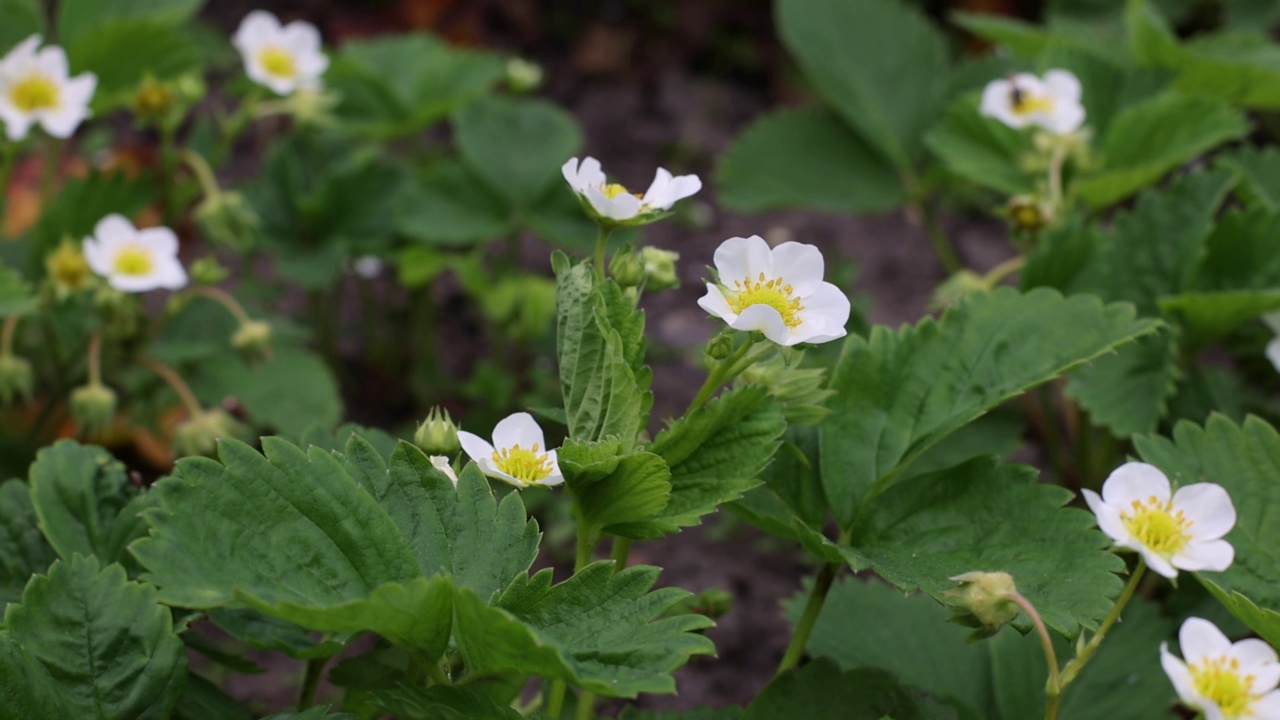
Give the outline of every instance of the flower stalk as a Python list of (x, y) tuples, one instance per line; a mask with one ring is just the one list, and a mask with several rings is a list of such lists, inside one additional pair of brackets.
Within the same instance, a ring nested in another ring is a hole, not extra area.
[[(684, 414), (687, 416), (704, 405), (723, 384), (735, 378), (753, 362), (758, 358), (761, 352), (747, 355), (757, 340), (751, 335), (747, 335), (746, 340), (731, 354), (722, 360), (713, 368), (686, 410)], [(763, 346), (766, 351), (768, 346)]]
[(605, 271), (605, 251), (607, 242), (613, 231), (613, 226), (600, 221), (598, 224), (598, 233), (593, 255), (593, 262), (597, 279), (603, 279)]
[(1062, 670), (1060, 680), (1060, 691), (1065, 690), (1094, 655), (1110, 629), (1120, 618), (1121, 614), (1133, 596), (1145, 573), (1146, 562), (1140, 557), (1125, 587), (1116, 603), (1095, 634), (1073, 659), (1066, 664)]
[[(815, 579), (814, 585), (798, 623), (776, 671), (774, 676), (779, 676), (796, 666), (803, 655), (809, 639), (839, 569), (841, 565), (834, 563), (824, 563), (820, 569)], [(847, 541), (842, 537), (842, 544)]]
[(1015, 592), (1004, 597), (1018, 605), (1030, 618), (1036, 630), (1044, 652), (1049, 675), (1046, 685), (1046, 705), (1045, 720), (1056, 720), (1060, 699), (1062, 687), (1057, 658), (1052, 639), (1042, 619), (1033, 604), (1020, 594)]
[(178, 396), (192, 418), (200, 417), (203, 413), (202, 407), (187, 384), (176, 371), (155, 359), (143, 356), (137, 359), (140, 364), (153, 372), (168, 384)]

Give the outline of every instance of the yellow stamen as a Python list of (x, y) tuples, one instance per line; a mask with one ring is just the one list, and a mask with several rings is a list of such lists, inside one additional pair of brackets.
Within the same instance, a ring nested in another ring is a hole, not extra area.
[[(612, 199), (622, 194), (626, 194), (628, 191), (626, 187), (617, 183), (613, 183), (609, 184), (605, 184), (601, 189), (606, 198)], [(633, 194), (638, 198), (643, 197), (639, 194)]]
[(277, 47), (268, 47), (259, 52), (258, 59), (264, 70), (269, 74), (283, 78), (294, 78), (297, 74), (297, 68), (294, 56), (287, 51)]
[(113, 264), (116, 273), (123, 275), (136, 276), (146, 276), (152, 272), (154, 265), (151, 254), (146, 248), (136, 245), (128, 245), (123, 247), (116, 253)]
[(1138, 541), (1159, 555), (1168, 558), (1183, 549), (1191, 539), (1189, 530), (1194, 523), (1186, 518), (1182, 510), (1173, 513), (1171, 500), (1161, 503), (1154, 495), (1149, 497), (1145, 503), (1140, 500), (1134, 500), (1131, 505), (1131, 509), (1121, 512), (1121, 520)]
[(41, 74), (33, 74), (13, 84), (10, 91), (10, 100), (17, 109), (23, 112), (29, 113), (41, 110), (57, 108), (59, 100), (59, 88), (53, 80)]
[(1054, 105), (1053, 99), (1047, 95), (1032, 95), (1014, 86), (1010, 93), (1010, 101), (1013, 112), (1018, 115), (1024, 115), (1038, 112), (1046, 114), (1052, 112)]
[(552, 472), (553, 466), (547, 453), (539, 453), (539, 444), (535, 442), (529, 450), (517, 445), (500, 451), (495, 450), (492, 455), (493, 463), (497, 469), (525, 483), (533, 483), (548, 477)]
[(1241, 676), (1238, 660), (1220, 656), (1216, 658), (1206, 659), (1202, 664), (1191, 666), (1190, 670), (1194, 684), (1198, 693), (1218, 706), (1226, 718), (1243, 718), (1249, 711), (1254, 698), (1250, 691), (1255, 678), (1251, 675)]
[(803, 322), (799, 315), (805, 308), (801, 303), (800, 298), (794, 297), (794, 289), (781, 278), (767, 279), (762, 271), (754, 281), (750, 277), (740, 281), (735, 281), (732, 288), (725, 287), (725, 298), (735, 313), (741, 313), (745, 308), (755, 305), (765, 305), (776, 310), (788, 327), (795, 328)]

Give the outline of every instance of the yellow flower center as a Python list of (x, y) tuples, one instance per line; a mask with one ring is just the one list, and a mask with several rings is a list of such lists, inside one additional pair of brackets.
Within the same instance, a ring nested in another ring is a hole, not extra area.
[(1167, 558), (1184, 548), (1191, 538), (1189, 531), (1194, 522), (1186, 519), (1182, 510), (1173, 513), (1171, 501), (1160, 503), (1155, 495), (1149, 497), (1145, 503), (1140, 500), (1134, 500), (1131, 505), (1131, 509), (1121, 512), (1121, 520), (1138, 541), (1156, 553)]
[(152, 272), (154, 265), (151, 253), (145, 248), (135, 245), (130, 245), (122, 248), (118, 251), (114, 259), (114, 269), (117, 274), (132, 276), (145, 276)]
[(11, 88), (10, 95), (11, 102), (18, 110), (27, 113), (58, 107), (59, 88), (53, 80), (41, 74), (33, 74), (15, 83)]
[[(617, 183), (604, 184), (601, 190), (606, 198), (613, 199), (619, 195), (629, 193), (626, 187)], [(642, 198), (642, 195), (638, 193), (633, 193), (634, 196), (638, 198)]]
[(756, 280), (749, 278), (734, 282), (733, 288), (726, 288), (725, 298), (735, 313), (741, 313), (745, 308), (755, 305), (765, 305), (776, 310), (789, 328), (796, 328), (802, 321), (798, 314), (805, 309), (799, 298), (794, 296), (793, 287), (779, 278), (767, 279), (762, 271)]
[(297, 74), (297, 67), (293, 55), (287, 51), (277, 47), (269, 47), (260, 51), (258, 59), (264, 70), (269, 74), (284, 78), (294, 78)]
[(1247, 714), (1254, 699), (1250, 691), (1254, 680), (1253, 675), (1241, 676), (1238, 660), (1220, 656), (1206, 660), (1201, 664), (1190, 667), (1194, 685), (1199, 694), (1219, 707), (1226, 718), (1240, 718)]
[(1054, 105), (1052, 98), (1047, 95), (1033, 95), (1014, 86), (1010, 92), (1010, 102), (1014, 113), (1018, 115), (1024, 115), (1038, 112), (1043, 113), (1048, 113), (1052, 112)]
[(552, 473), (553, 467), (547, 453), (539, 453), (539, 443), (534, 443), (531, 449), (526, 449), (517, 445), (500, 451), (495, 450), (492, 456), (493, 463), (497, 469), (525, 483), (534, 483), (547, 477)]

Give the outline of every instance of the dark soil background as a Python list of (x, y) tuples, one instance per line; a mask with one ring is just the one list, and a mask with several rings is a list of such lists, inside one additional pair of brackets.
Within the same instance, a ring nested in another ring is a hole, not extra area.
[[(871, 321), (893, 325), (914, 321), (926, 313), (932, 289), (945, 277), (921, 228), (900, 212), (874, 217), (849, 217), (794, 211), (745, 216), (718, 207), (713, 176), (715, 160), (754, 117), (779, 104), (804, 102), (796, 73), (774, 35), (771, 3), (763, 0), (682, 0), (675, 2), (488, 0), (219, 0), (208, 4), (206, 18), (231, 33), (244, 15), (255, 7), (272, 10), (283, 20), (304, 19), (318, 25), (330, 46), (352, 37), (421, 29), (444, 34), (453, 41), (518, 54), (541, 64), (547, 77), (541, 93), (567, 108), (586, 129), (585, 153), (601, 159), (608, 171), (630, 186), (646, 187), (657, 164), (702, 176), (705, 188), (696, 198), (699, 223), (662, 222), (647, 228), (645, 243), (680, 251), (683, 288), (646, 299), (650, 343), (671, 350), (654, 368), (655, 418), (678, 416), (705, 376), (697, 361), (701, 344), (720, 328), (695, 305), (714, 250), (725, 237), (759, 234), (774, 242), (791, 239), (820, 246), (827, 258), (829, 275), (855, 279), (844, 286)], [(679, 696), (645, 696), (637, 703), (644, 708), (677, 709), (745, 703), (767, 684), (790, 636), (778, 603), (797, 592), (809, 569), (799, 551), (764, 537), (731, 518), (710, 517), (704, 525), (663, 541), (636, 545), (631, 561), (663, 566), (660, 583), (697, 591), (719, 587), (734, 596), (731, 609), (711, 632), (719, 658), (698, 658), (677, 673)], [(945, 223), (967, 265), (980, 271), (1009, 256), (1001, 222), (989, 219), (949, 218)], [(238, 697), (286, 706), (292, 701), (300, 672), (294, 660), (262, 658), (272, 669), (267, 675), (235, 677), (226, 687)], [(530, 263), (545, 263), (546, 247), (528, 247)]]

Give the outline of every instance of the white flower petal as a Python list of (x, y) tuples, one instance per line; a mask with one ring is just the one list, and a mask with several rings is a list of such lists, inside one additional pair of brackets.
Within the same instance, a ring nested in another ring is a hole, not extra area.
[[(495, 449), (488, 441), (470, 432), (458, 430), (458, 436), (459, 442), (466, 454), (484, 470), (488, 467)], [(491, 474), (486, 470), (485, 475)]]
[(1261, 319), (1271, 330), (1275, 334), (1280, 334), (1280, 311), (1275, 311), (1262, 316)]
[(131, 275), (116, 273), (107, 274), (107, 283), (121, 292), (134, 293), (146, 292), (157, 288), (156, 280), (154, 275)]
[(1160, 650), (1160, 656), (1161, 664), (1181, 700), (1188, 703), (1196, 701), (1199, 697), (1190, 670), (1184, 662), (1169, 652), (1167, 643), (1161, 643)]
[(991, 117), (1010, 127), (1019, 128), (1025, 126), (1025, 120), (1012, 111), (1010, 97), (1012, 90), (1012, 84), (1007, 79), (999, 79), (988, 83), (984, 89), (979, 109), (981, 115)]
[(1063, 103), (1055, 106), (1053, 111), (1038, 122), (1042, 127), (1056, 134), (1064, 134), (1072, 132), (1079, 128), (1084, 122), (1086, 115), (1084, 107), (1077, 103)]
[(735, 237), (726, 240), (715, 250), (714, 263), (723, 285), (732, 288), (734, 282), (749, 279), (755, 280), (762, 271), (768, 276), (772, 276), (772, 255), (768, 244), (759, 236), (752, 236), (747, 238)]
[(851, 313), (851, 304), (848, 298), (841, 290), (831, 283), (821, 282), (813, 292), (803, 299), (804, 310), (799, 313), (801, 323), (791, 331), (800, 338), (800, 342), (816, 344), (826, 342), (845, 336), (847, 332), (845, 328)]
[(585, 195), (591, 205), (601, 216), (618, 221), (623, 221), (631, 219), (638, 215), (641, 209), (641, 200), (628, 193), (620, 193), (611, 198), (607, 197), (598, 186), (590, 186), (586, 188)]
[(82, 245), (82, 252), (89, 267), (96, 274), (104, 277), (110, 274), (111, 268), (110, 259), (101, 241), (91, 237), (85, 239)]
[(281, 29), (280, 38), (284, 47), (294, 51), (295, 55), (312, 55), (318, 53), (322, 45), (321, 37), (317, 28), (313, 25), (304, 21), (293, 21)]
[[(1265, 641), (1254, 638), (1248, 638), (1232, 644), (1232, 656), (1240, 661), (1242, 673), (1249, 674), (1269, 666), (1276, 666), (1277, 671), (1280, 671), (1280, 658), (1275, 650)], [(1275, 686), (1280, 679), (1262, 687), (1262, 691), (1269, 690)]]
[(87, 108), (83, 106), (73, 106), (67, 105), (54, 110), (43, 112), (39, 123), (49, 135), (61, 139), (70, 138), (88, 114)]
[(1197, 483), (1178, 488), (1172, 499), (1174, 511), (1181, 511), (1187, 519), (1192, 522), (1191, 533), (1196, 539), (1203, 540), (1220, 538), (1226, 535), (1235, 525), (1237, 518), (1236, 511), (1229, 495), (1223, 487), (1212, 483)]
[(1280, 691), (1267, 693), (1267, 694), (1252, 704), (1250, 720), (1274, 720), (1280, 717)]
[(261, 10), (256, 10), (251, 12), (243, 19), (232, 40), (234, 46), (242, 52), (247, 52), (260, 47), (280, 34), (281, 26), (275, 15), (269, 12)]
[(48, 45), (41, 49), (35, 57), (35, 63), (43, 74), (61, 85), (69, 75), (69, 68), (66, 53), (61, 47), (54, 45)]
[(780, 345), (787, 346), (798, 344), (801, 340), (792, 334), (790, 329), (785, 323), (778, 311), (767, 305), (758, 304), (746, 307), (729, 325), (736, 330), (749, 331), (761, 331), (767, 339)]
[(1118, 544), (1132, 540), (1131, 534), (1120, 518), (1120, 510), (1114, 506), (1108, 504), (1094, 491), (1083, 488), (1082, 493), (1090, 510), (1094, 513), (1100, 529)]
[(529, 450), (536, 444), (543, 450), (547, 450), (543, 431), (531, 415), (526, 412), (519, 412), (508, 416), (497, 423), (493, 431), (494, 446), (503, 450), (518, 446)]
[(797, 242), (785, 242), (772, 249), (772, 269), (775, 276), (783, 279), (786, 284), (792, 285), (794, 292), (802, 297), (814, 294), (823, 283), (825, 268), (823, 255), (816, 246)]
[(1217, 539), (1206, 541), (1192, 541), (1172, 557), (1171, 561), (1174, 566), (1189, 571), (1207, 571), (1220, 572), (1225, 570), (1231, 566), (1234, 560), (1234, 547), (1225, 540)]
[(708, 282), (706, 294), (698, 300), (698, 305), (712, 315), (730, 322), (737, 317), (718, 286)]
[(161, 226), (137, 230), (137, 239), (156, 253), (167, 256), (176, 256), (179, 248), (178, 238), (172, 230), (166, 227)]
[(1137, 551), (1153, 571), (1166, 578), (1173, 579), (1177, 577), (1178, 571), (1165, 557), (1156, 553), (1133, 538), (1124, 542), (1117, 542), (1117, 545)]
[(133, 224), (121, 214), (113, 213), (102, 218), (94, 227), (94, 236), (107, 250), (119, 244), (131, 241), (137, 236), (137, 230)]
[(1111, 473), (1102, 487), (1102, 497), (1108, 503), (1122, 510), (1129, 507), (1133, 501), (1138, 500), (1145, 503), (1153, 496), (1161, 503), (1166, 502), (1170, 499), (1171, 491), (1168, 479), (1157, 467), (1144, 463), (1130, 462), (1122, 465)]
[[(1263, 694), (1276, 688), (1277, 684), (1280, 684), (1280, 664), (1272, 663), (1246, 666), (1241, 671), (1247, 677), (1254, 678), (1250, 684), (1250, 693), (1256, 695)], [(1253, 642), (1260, 643), (1269, 648), (1264, 641), (1254, 639)], [(1237, 652), (1240, 643), (1236, 643)], [(1240, 642), (1250, 642), (1246, 640)]]
[(1232, 645), (1228, 638), (1210, 621), (1196, 617), (1189, 617), (1183, 623), (1179, 631), (1179, 642), (1182, 655), (1186, 662), (1192, 666), (1199, 665), (1206, 658), (1213, 658), (1226, 655), (1231, 652)]
[(42, 36), (38, 34), (34, 34), (29, 36), (12, 48), (4, 57), (0, 62), (5, 64), (14, 63), (23, 63), (25, 64), (34, 62), (37, 56), (37, 52), (43, 40)]
[(1082, 94), (1081, 84), (1076, 76), (1069, 71), (1060, 69), (1051, 69), (1044, 74), (1043, 83), (1045, 89), (1055, 101), (1062, 101), (1078, 103)]
[(1265, 349), (1265, 354), (1267, 358), (1278, 372), (1280, 372), (1280, 335), (1269, 342)]
[(5, 113), (4, 118), (7, 138), (12, 141), (17, 141), (25, 139), (29, 133), (32, 126), (36, 120), (34, 116), (24, 113), (13, 115)]
[(87, 107), (93, 98), (98, 82), (97, 76), (91, 72), (85, 72), (67, 80), (62, 87), (63, 104)]
[(651, 208), (666, 210), (675, 202), (672, 196), (672, 183), (673, 177), (669, 171), (661, 167), (656, 170), (654, 179), (649, 187), (643, 195), (643, 203)]
[(459, 481), (457, 476), (447, 456), (431, 455), (428, 460), (434, 468), (442, 473), (451, 480), (452, 484), (456, 487)]
[(702, 182), (697, 175), (691, 174), (690, 175), (676, 176), (672, 179), (671, 185), (669, 190), (670, 196), (670, 202), (665, 209), (669, 208), (671, 204), (692, 196), (697, 193), (702, 189)]
[(167, 256), (158, 262), (156, 270), (152, 276), (155, 287), (176, 291), (188, 285), (188, 276), (183, 266), (176, 256)]

